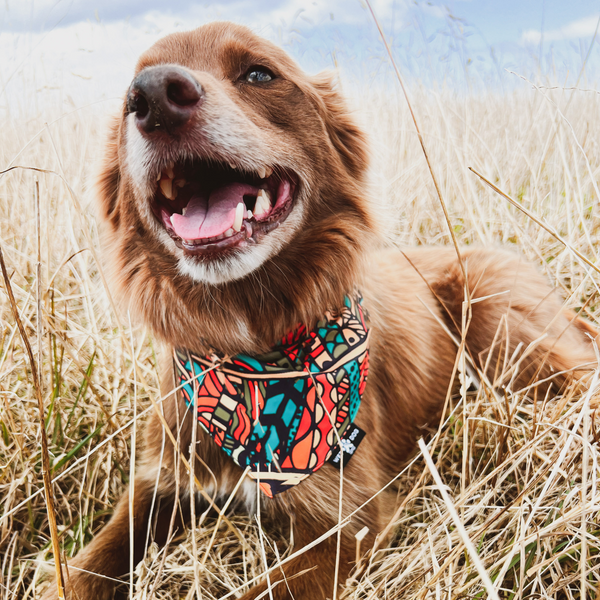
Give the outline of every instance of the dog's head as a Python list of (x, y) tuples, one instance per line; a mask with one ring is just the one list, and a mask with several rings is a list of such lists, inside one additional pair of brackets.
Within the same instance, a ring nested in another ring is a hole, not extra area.
[[(364, 194), (367, 154), (365, 141), (328, 79), (307, 77), (282, 50), (251, 33), (246, 27), (217, 22), (191, 32), (169, 35), (147, 51), (140, 59), (121, 114), (112, 131), (99, 186), (102, 216), (108, 225), (109, 237), (123, 289), (158, 334), (177, 345), (186, 328), (188, 344), (199, 341), (189, 327), (201, 327), (204, 340), (226, 351), (228, 344), (214, 338), (210, 321), (229, 322), (229, 331), (221, 331), (221, 338), (229, 334), (237, 341), (230, 348), (255, 349), (299, 321), (308, 322), (336, 303), (351, 288), (372, 225)], [(265, 319), (274, 322), (264, 330)]]

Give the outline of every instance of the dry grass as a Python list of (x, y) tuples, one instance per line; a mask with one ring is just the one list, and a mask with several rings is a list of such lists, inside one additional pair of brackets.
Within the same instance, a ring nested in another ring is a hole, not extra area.
[[(75, 554), (102, 525), (126, 485), (130, 471), (132, 432), (159, 396), (154, 347), (144, 331), (130, 325), (126, 312), (117, 316), (97, 263), (97, 231), (85, 187), (102, 135), (89, 114), (73, 113), (44, 129), (42, 122), (3, 123), (0, 169), (12, 164), (50, 169), (56, 174), (40, 173), (42, 222), (43, 362), (41, 370), (61, 543), (67, 557)], [(600, 504), (596, 410), (600, 398), (595, 389), (571, 388), (559, 396), (537, 397), (535, 402), (486, 382), (478, 386), (465, 382), (462, 394), (453, 399), (439, 435), (427, 449), (478, 555), (502, 598), (600, 598)], [(600, 278), (561, 243), (479, 182), (467, 167), (477, 169), (555, 230), (573, 248), (595, 261), (599, 232), (600, 125), (597, 118), (600, 101), (596, 93), (525, 90), (518, 94), (463, 97), (414, 89), (412, 97), (458, 240), (464, 244), (510, 244), (540, 266), (571, 306), (597, 323), (600, 307), (595, 295)], [(48, 523), (42, 491), (40, 440), (36, 403), (24, 349), (3, 290), (0, 299), (0, 600), (36, 598), (43, 586), (44, 560), (51, 559)], [(377, 553), (366, 555), (344, 593), (344, 598), (485, 598), (488, 594), (430, 471), (420, 455), (398, 478), (398, 514), (390, 538), (382, 540)], [(358, 101), (358, 113), (373, 133), (375, 174), (372, 188), (388, 224), (390, 240), (404, 244), (448, 244), (446, 225), (403, 100), (390, 94), (372, 94)], [(171, 545), (155, 593), (157, 598), (216, 598), (243, 593), (245, 583), (265, 571), (256, 522), (250, 518), (234, 517), (247, 545), (222, 528), (203, 568), (193, 556), (203, 557), (216, 523), (207, 519), (179, 545)], [(19, 168), (0, 177), (0, 237), (22, 317), (33, 344), (37, 336), (34, 172)], [(163, 556), (153, 547), (135, 573), (133, 599), (147, 599)], [(268, 531), (267, 562), (275, 567), (291, 549), (288, 541)]]

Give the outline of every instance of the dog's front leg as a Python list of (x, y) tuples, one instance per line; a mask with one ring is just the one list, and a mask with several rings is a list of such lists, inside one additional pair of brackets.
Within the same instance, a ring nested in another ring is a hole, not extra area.
[[(314, 519), (297, 519), (295, 523), (295, 549), (298, 555), (289, 562), (269, 572), (269, 578), (251, 589), (241, 600), (253, 600), (257, 598), (268, 598), (272, 595), (273, 600), (323, 600), (334, 597), (335, 575), (337, 551), (337, 533), (333, 534), (316, 546), (303, 552), (303, 548), (328, 530), (322, 526), (316, 529)], [(356, 552), (356, 541), (352, 532), (343, 530), (341, 538), (337, 584), (338, 589), (346, 580), (355, 560)], [(370, 533), (363, 542), (363, 548), (367, 549), (374, 541), (374, 533)], [(296, 532), (304, 532), (298, 540)], [(335, 522), (330, 522), (330, 529), (335, 527)], [(282, 514), (282, 519), (288, 516)], [(271, 590), (269, 595), (269, 585)]]
[[(348, 493), (344, 494), (343, 517), (349, 517), (341, 531), (339, 561), (337, 555), (338, 492), (334, 482), (323, 473), (324, 469), (318, 472), (302, 483), (297, 492), (285, 492), (290, 495), (280, 505), (265, 506), (265, 515), (269, 520), (284, 524), (292, 517), (295, 558), (269, 572), (269, 578), (252, 588), (241, 600), (253, 600), (257, 598), (268, 598), (272, 595), (273, 600), (323, 600), (334, 597), (334, 588), (344, 584), (356, 559), (356, 533), (367, 526), (368, 533), (360, 546), (364, 552), (373, 544), (376, 534), (380, 531), (383, 515), (381, 500), (375, 495), (379, 488), (372, 476), (373, 467), (370, 472), (364, 470), (369, 464), (359, 465), (357, 459), (345, 483)], [(326, 537), (318, 545), (302, 550), (321, 537)], [(336, 562), (339, 570), (336, 579)]]
[[(133, 562), (136, 564), (144, 557), (147, 540), (154, 541), (161, 546), (166, 542), (171, 524), (174, 530), (181, 528), (183, 519), (179, 505), (175, 503), (175, 484), (162, 478), (157, 487), (155, 478), (141, 477), (135, 479), (133, 499), (134, 531), (130, 537), (130, 496), (128, 492), (121, 498), (111, 519), (90, 544), (71, 561), (65, 570), (66, 600), (108, 600), (112, 598), (118, 579), (130, 571), (130, 540), (133, 536)], [(41, 600), (56, 600), (59, 596), (54, 582), (44, 593)]]

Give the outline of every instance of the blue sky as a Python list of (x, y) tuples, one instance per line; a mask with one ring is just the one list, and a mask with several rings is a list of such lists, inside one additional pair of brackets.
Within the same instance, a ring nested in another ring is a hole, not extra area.
[[(4, 0), (0, 9), (0, 108), (10, 106), (28, 114), (50, 104), (79, 106), (83, 103), (115, 102), (126, 89), (138, 54), (167, 32), (193, 28), (215, 18), (245, 23), (262, 35), (285, 46), (304, 68), (312, 72), (338, 66), (344, 78), (358, 85), (387, 85), (390, 74), (383, 46), (363, 0), (227, 0), (219, 3), (172, 0)], [(464, 90), (467, 83), (483, 88), (505, 88), (524, 84), (506, 68), (542, 83), (577, 79), (600, 17), (600, 3), (583, 0), (451, 0), (447, 2), (412, 0), (371, 0), (391, 43), (400, 67), (408, 79), (417, 79), (428, 85), (447, 84)], [(593, 85), (598, 79), (600, 52), (595, 41), (585, 75), (585, 85)]]

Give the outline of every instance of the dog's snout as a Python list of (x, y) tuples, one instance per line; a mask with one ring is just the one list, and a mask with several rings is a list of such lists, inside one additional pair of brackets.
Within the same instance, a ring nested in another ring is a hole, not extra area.
[(140, 72), (131, 84), (127, 97), (127, 108), (130, 113), (135, 113), (137, 125), (144, 134), (151, 134), (157, 131), (164, 131), (169, 134), (173, 134), (189, 122), (202, 103), (204, 95), (202, 87), (190, 74), (180, 67), (169, 65), (149, 67)]

